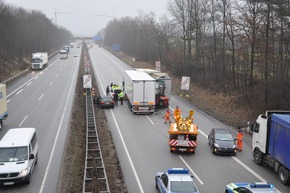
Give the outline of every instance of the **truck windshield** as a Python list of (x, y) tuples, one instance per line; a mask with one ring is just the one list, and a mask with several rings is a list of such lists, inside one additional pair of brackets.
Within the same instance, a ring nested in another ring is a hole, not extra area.
[(0, 148), (0, 162), (11, 162), (24, 161), (28, 159), (28, 148), (24, 146), (22, 147), (18, 147), (4, 148)]
[(32, 63), (41, 63), (43, 61), (39, 58), (32, 58)]

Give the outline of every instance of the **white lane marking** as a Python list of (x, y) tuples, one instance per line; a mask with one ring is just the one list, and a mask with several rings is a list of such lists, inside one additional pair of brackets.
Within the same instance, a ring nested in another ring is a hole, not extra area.
[[(38, 76), (38, 74), (34, 77), (33, 77), (29, 80), (16, 89), (8, 95), (6, 96), (9, 97), (12, 95), (20, 89), (26, 85), (34, 79), (35, 79), (36, 76)], [(55, 61), (49, 66), (48, 65), (48, 69), (49, 67), (54, 65), (55, 64), (57, 60)], [(33, 71), (31, 74), (32, 74), (35, 72)]]
[[(70, 94), (71, 96), (73, 81), (71, 81), (70, 89), (69, 90), (68, 94), (66, 98), (67, 98), (64, 109), (62, 115), (57, 132), (57, 134), (56, 134), (53, 146), (49, 159), (48, 164), (46, 168), (44, 177), (42, 182), (41, 185), (39, 192), (40, 193), (42, 193), (44, 188), (45, 183), (47, 178), (48, 172), (50, 168), (52, 160), (52, 158), (54, 154), (56, 146), (56, 145), (61, 128), (65, 113), (64, 112), (66, 111), (68, 104)], [(78, 68), (75, 68), (74, 76), (72, 80), (74, 80), (76, 77), (76, 73)]]
[(9, 101), (11, 100), (7, 100), (7, 103), (11, 102)]
[(139, 187), (140, 193), (144, 193), (144, 191), (141, 183), (138, 176), (137, 172), (135, 168), (132, 160), (128, 150), (125, 142), (119, 127), (116, 120), (113, 112), (112, 109), (110, 109), (116, 126), (123, 145), (127, 156), (130, 164), (131, 166), (135, 177), (138, 185)]
[(50, 82), (49, 86), (51, 86), (53, 83), (54, 82)]
[(23, 123), (23, 122), (27, 119), (28, 115), (26, 115), (19, 125), (19, 128)]
[(30, 82), (25, 86), (28, 86), (32, 84), (32, 82)]
[(38, 74), (34, 79), (37, 80), (39, 76)]
[(40, 101), (41, 99), (44, 95), (43, 93), (39, 98)]
[[(125, 142), (123, 138), (122, 134), (116, 120), (113, 112), (111, 108), (110, 110), (113, 118), (119, 134), (123, 145), (127, 156), (132, 169), (136, 180), (140, 191), (140, 193), (144, 193), (144, 191), (141, 183), (137, 173), (135, 167), (133, 163), (130, 155)], [(95, 70), (95, 66), (96, 65), (92, 65), (99, 81), (101, 87), (104, 92), (105, 93), (103, 85), (101, 79), (100, 81), (100, 77), (96, 69)], [(93, 62), (91, 63), (93, 64)]]
[(59, 74), (56, 74), (56, 76), (57, 78)]
[(149, 118), (150, 117), (146, 115), (147, 119), (150, 121), (153, 126), (154, 124), (154, 122)]
[(23, 89), (20, 90), (16, 93), (17, 95), (23, 91)]
[(180, 156), (178, 156), (187, 167), (196, 178), (200, 183), (201, 184), (203, 185), (204, 183), (202, 181), (192, 169), (182, 157), (183, 156), (178, 155)]

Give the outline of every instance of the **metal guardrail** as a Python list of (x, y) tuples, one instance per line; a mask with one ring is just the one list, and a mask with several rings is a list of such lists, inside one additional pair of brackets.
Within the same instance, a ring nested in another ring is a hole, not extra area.
[(93, 99), (91, 93), (91, 89), (87, 88), (86, 91), (86, 122), (87, 126), (86, 131), (87, 131), (86, 142), (86, 152), (84, 176), (83, 189), (83, 193), (110, 193), (107, 176), (106, 175), (106, 171), (103, 162), (102, 154), (99, 141), (95, 118)]

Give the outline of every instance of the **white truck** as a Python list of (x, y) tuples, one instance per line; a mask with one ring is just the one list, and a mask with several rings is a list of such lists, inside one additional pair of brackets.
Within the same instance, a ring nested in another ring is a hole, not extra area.
[(60, 49), (60, 59), (67, 59), (68, 58), (68, 54), (66, 50), (62, 49), (61, 51)]
[(8, 116), (7, 103), (6, 89), (6, 85), (4, 84), (0, 84), (0, 131), (3, 127), (3, 119)]
[(33, 53), (32, 56), (32, 69), (34, 70), (41, 69), (45, 68), (48, 64), (48, 53), (46, 52), (40, 52), (36, 53)]
[(151, 76), (144, 72), (132, 70), (125, 70), (125, 75), (123, 85), (125, 93), (125, 98), (127, 99), (128, 105), (131, 111), (136, 114), (149, 114), (154, 112), (155, 110), (155, 79), (151, 77)]

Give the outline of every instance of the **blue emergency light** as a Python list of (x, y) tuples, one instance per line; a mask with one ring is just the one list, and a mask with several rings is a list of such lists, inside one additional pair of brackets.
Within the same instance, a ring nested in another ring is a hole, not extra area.
[(250, 184), (250, 187), (253, 188), (274, 188), (274, 186), (266, 182), (258, 182)]
[(168, 174), (189, 174), (189, 170), (188, 169), (180, 168), (171, 168), (169, 169), (168, 170)]

